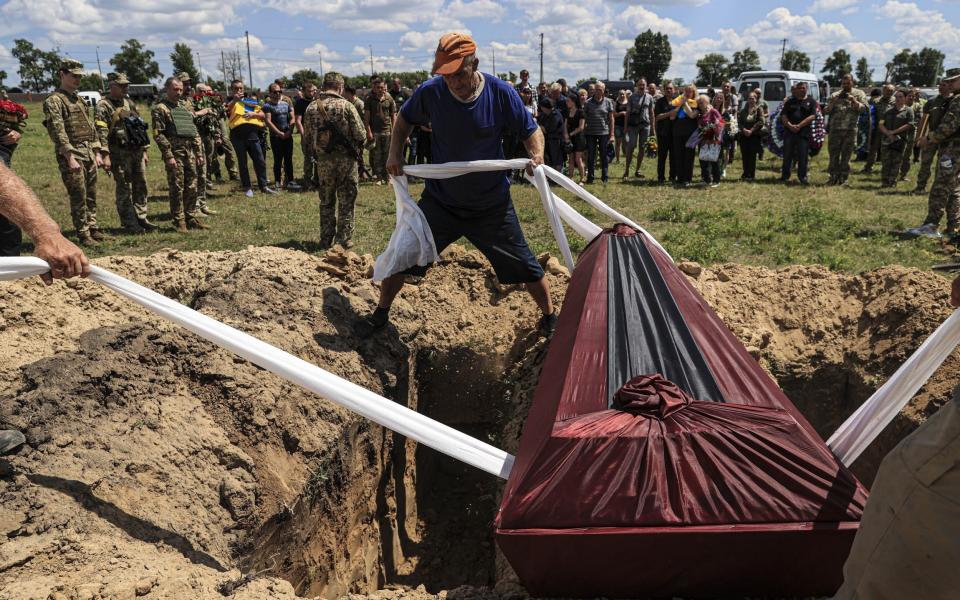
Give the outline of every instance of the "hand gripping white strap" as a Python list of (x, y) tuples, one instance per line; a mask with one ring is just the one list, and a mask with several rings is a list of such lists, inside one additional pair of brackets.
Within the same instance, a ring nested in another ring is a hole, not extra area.
[[(514, 460), (512, 455), (429, 418), (305, 361), (293, 355), (102, 268), (93, 266), (90, 278), (152, 311), (212, 342), (289, 381), (312, 391), (385, 427), (459, 460), (505, 479), (509, 476)], [(45, 273), (50, 270), (47, 263), (37, 258), (0, 258), (0, 280), (18, 279)]]

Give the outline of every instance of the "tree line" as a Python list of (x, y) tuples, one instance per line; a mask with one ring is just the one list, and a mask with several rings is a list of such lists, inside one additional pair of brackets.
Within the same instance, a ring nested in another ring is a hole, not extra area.
[[(851, 55), (845, 49), (838, 49), (824, 61), (820, 74), (831, 86), (838, 86), (843, 75), (852, 74), (858, 86), (866, 87), (885, 82), (925, 87), (934, 86), (944, 72), (944, 52), (924, 46), (919, 52), (904, 48), (886, 64), (883, 80), (874, 80), (875, 69), (871, 68), (865, 57), (860, 57), (853, 67)], [(643, 77), (656, 82), (661, 82), (669, 68), (672, 56), (668, 35), (648, 29), (636, 37), (633, 46), (627, 50), (623, 63), (625, 79), (636, 80)], [(696, 62), (697, 74), (694, 83), (703, 86), (711, 85), (718, 86), (725, 81), (738, 78), (743, 72), (762, 69), (758, 52), (748, 47), (733, 53), (730, 58), (721, 53), (708, 53)], [(811, 72), (811, 60), (809, 54), (793, 48), (784, 51), (781, 56), (779, 69), (806, 72)], [(679, 78), (676, 83), (684, 83)]]

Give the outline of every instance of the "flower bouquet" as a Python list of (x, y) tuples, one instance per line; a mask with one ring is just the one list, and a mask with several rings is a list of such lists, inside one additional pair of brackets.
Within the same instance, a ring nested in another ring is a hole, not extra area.
[(21, 133), (25, 126), (28, 115), (27, 111), (24, 106), (9, 100), (0, 99), (0, 128), (7, 130), (13, 129)]
[(644, 147), (645, 154), (649, 158), (653, 158), (657, 156), (658, 152), (658, 144), (656, 136), (649, 136), (646, 141)]

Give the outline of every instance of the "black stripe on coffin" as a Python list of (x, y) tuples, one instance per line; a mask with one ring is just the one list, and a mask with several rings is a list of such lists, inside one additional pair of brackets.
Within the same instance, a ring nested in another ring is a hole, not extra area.
[(624, 236), (610, 234), (609, 239), (607, 274), (608, 280), (608, 406), (612, 405), (613, 395), (634, 376), (660, 373), (697, 400), (724, 402), (724, 398), (712, 373), (650, 252), (643, 242), (641, 235)]

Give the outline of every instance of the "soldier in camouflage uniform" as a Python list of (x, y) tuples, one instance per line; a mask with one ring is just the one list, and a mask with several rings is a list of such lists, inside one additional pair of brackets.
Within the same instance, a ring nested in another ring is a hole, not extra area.
[(878, 127), (881, 144), (881, 160), (882, 166), (881, 181), (881, 188), (891, 188), (896, 186), (899, 171), (907, 145), (907, 138), (912, 134), (914, 127), (914, 118), (912, 109), (907, 102), (907, 96), (904, 90), (897, 90), (894, 95), (895, 103), (881, 118)]
[(917, 143), (922, 149), (931, 143), (939, 146), (939, 155), (935, 177), (930, 191), (928, 203), (928, 214), (923, 225), (910, 231), (910, 233), (931, 237), (939, 237), (939, 223), (945, 211), (947, 220), (945, 233), (956, 241), (960, 230), (960, 98), (957, 94), (960, 89), (960, 68), (947, 69), (943, 82), (945, 87), (940, 88), (951, 95), (945, 106), (942, 118), (935, 129), (931, 127), (926, 135), (918, 138)]
[(156, 104), (152, 113), (155, 140), (165, 163), (169, 188), (170, 210), (173, 221), (178, 231), (186, 232), (190, 229), (209, 229), (198, 217), (197, 200), (198, 179), (203, 160), (203, 145), (195, 125), (193, 113), (187, 109), (181, 99), (183, 88), (181, 81), (175, 77), (169, 77), (164, 84), (165, 98)]
[[(113, 175), (116, 184), (115, 197), (117, 210), (123, 228), (130, 233), (141, 233), (157, 228), (147, 220), (147, 208), (148, 192), (145, 171), (147, 159), (146, 151), (147, 145), (146, 128), (133, 101), (126, 97), (129, 81), (124, 73), (110, 73), (107, 78), (109, 87), (109, 94), (98, 102), (95, 111), (95, 126), (104, 156), (104, 169)], [(131, 134), (139, 139), (131, 139)]]
[[(213, 112), (208, 108), (198, 107), (191, 84), (191, 76), (186, 72), (176, 75), (183, 85), (181, 101), (184, 107), (194, 115), (194, 122), (201, 139), (203, 157), (207, 157), (207, 147), (214, 145), (215, 141), (212, 137), (213, 133), (206, 128), (202, 127), (202, 120)], [(211, 187), (208, 181), (207, 170), (207, 162), (205, 159), (199, 167), (197, 186), (197, 210), (204, 215), (215, 215), (218, 213), (208, 206), (207, 193)]]
[(352, 239), (355, 201), (358, 191), (358, 173), (357, 156), (365, 138), (364, 125), (353, 105), (342, 97), (344, 81), (339, 73), (327, 72), (323, 80), (323, 90), (307, 109), (304, 118), (304, 134), (316, 157), (319, 182), (320, 210), (320, 245), (328, 247), (335, 241), (346, 248), (353, 246)]
[(855, 148), (859, 113), (867, 107), (867, 96), (860, 90), (853, 87), (853, 78), (849, 73), (842, 77), (841, 89), (832, 95), (824, 110), (824, 114), (829, 115), (828, 149), (829, 153), (829, 185), (840, 185), (845, 183), (849, 177), (851, 156)]
[(915, 88), (908, 91), (907, 104), (911, 109), (913, 118), (912, 128), (905, 135), (906, 147), (899, 171), (899, 177), (900, 181), (906, 181), (910, 168), (917, 135), (917, 131), (922, 115), (922, 110), (923, 106), (920, 101), (919, 90)]
[(371, 90), (364, 104), (364, 119), (366, 126), (367, 142), (373, 144), (370, 153), (371, 170), (378, 184), (386, 183), (388, 179), (386, 168), (386, 163), (390, 148), (392, 127), (397, 113), (397, 107), (393, 98), (387, 93), (386, 84), (380, 77), (373, 77), (371, 81)]
[(101, 145), (89, 116), (87, 102), (76, 94), (84, 71), (81, 63), (70, 58), (62, 62), (59, 69), (60, 87), (43, 102), (46, 129), (54, 144), (60, 173), (70, 199), (72, 220), (81, 244), (91, 246), (107, 238), (97, 229), (96, 202), (97, 169), (102, 166)]
[[(950, 97), (949, 85), (942, 80), (939, 85), (939, 95), (923, 105), (923, 114), (927, 117), (926, 131), (934, 131), (938, 127)], [(924, 193), (930, 176), (932, 162), (936, 155), (938, 146), (928, 140), (928, 144), (920, 150), (920, 164), (917, 177), (917, 183), (913, 193)]]
[[(885, 84), (882, 89), (881, 96), (873, 102), (876, 118), (879, 121), (883, 119), (885, 114), (894, 104), (894, 96), (895, 86), (891, 84)], [(883, 136), (878, 133), (870, 138), (867, 160), (861, 172), (867, 174), (872, 173), (873, 166), (880, 155), (881, 143)]]

